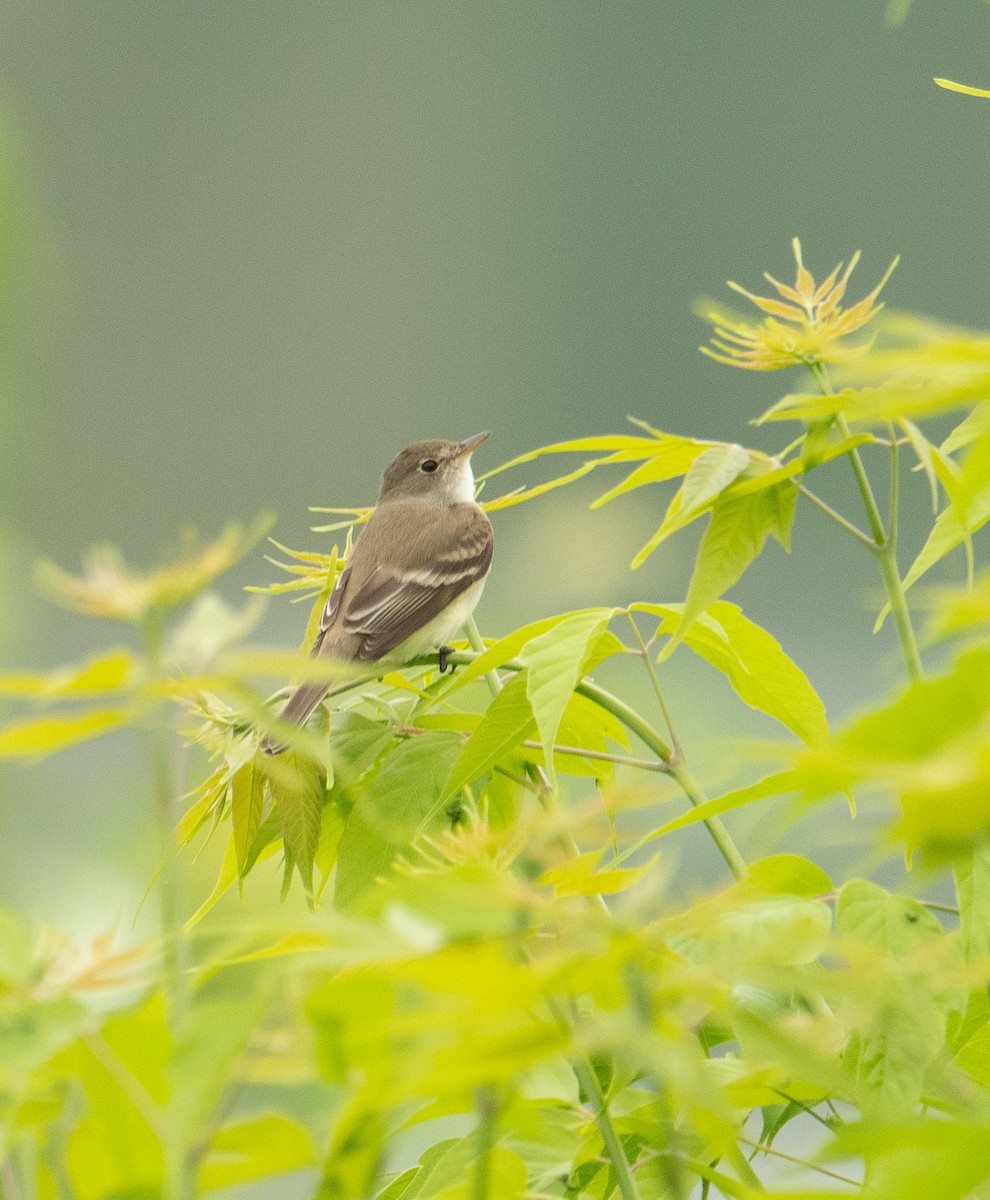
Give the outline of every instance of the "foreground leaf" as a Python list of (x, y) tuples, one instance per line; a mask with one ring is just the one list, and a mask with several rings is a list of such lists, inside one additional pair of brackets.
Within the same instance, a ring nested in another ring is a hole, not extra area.
[(0, 758), (43, 757), (128, 724), (135, 718), (134, 711), (126, 709), (94, 710), (71, 716), (52, 716), (33, 719), (9, 726), (0, 731)]

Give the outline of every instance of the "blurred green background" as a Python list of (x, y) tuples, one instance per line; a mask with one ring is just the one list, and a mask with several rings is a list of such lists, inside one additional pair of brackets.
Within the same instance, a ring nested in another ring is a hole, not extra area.
[[(888, 305), (978, 326), (987, 321), (989, 105), (937, 90), (932, 75), (990, 85), (990, 9), (978, 0), (918, 0), (898, 28), (885, 22), (883, 2), (490, 0), (485, 3), (157, 3), (7, 0), (0, 50), (2, 209), (3, 665), (10, 667), (74, 660), (118, 635), (32, 599), (29, 564), (40, 554), (71, 568), (89, 543), (116, 541), (135, 565), (150, 565), (188, 523), (211, 535), (227, 520), (277, 510), (276, 537), (292, 546), (324, 548), (328, 539), (309, 534), (307, 505), (372, 502), (382, 466), (409, 440), (493, 430), (478, 469), (563, 436), (620, 431), (631, 413), (673, 432), (774, 444), (747, 421), (800, 380), (730, 372), (696, 353), (707, 332), (691, 311), (698, 295), (722, 296), (726, 277), (753, 287), (765, 268), (786, 279), (796, 233), (816, 274), (863, 249), (851, 296), (867, 292), (897, 252), (904, 258), (886, 293)], [(137, 747), (119, 739), (29, 770), (2, 770), (0, 896), (76, 930), (127, 921), (155, 860)], [(659, 489), (590, 514), (578, 489), (497, 517), (497, 563), (478, 617), (487, 633), (570, 606), (636, 599), (681, 599), (694, 548), (687, 536), (629, 574), (631, 554), (658, 521)], [(791, 560), (775, 548), (731, 595), (809, 670), (835, 717), (898, 677), (892, 634), (872, 639), (873, 563), (814, 512), (799, 512)], [(672, 667), (673, 701), (688, 729), (697, 770), (715, 786), (732, 772), (710, 749), (721, 732), (767, 732), (738, 713), (717, 677), (686, 664)], [(303, 610), (279, 604), (268, 614), (265, 639), (295, 645), (306, 621)], [(904, 541), (905, 561), (924, 532), (925, 489), (919, 484)], [(259, 549), (225, 591), (272, 578)], [(684, 855), (708, 850), (686, 838)]]

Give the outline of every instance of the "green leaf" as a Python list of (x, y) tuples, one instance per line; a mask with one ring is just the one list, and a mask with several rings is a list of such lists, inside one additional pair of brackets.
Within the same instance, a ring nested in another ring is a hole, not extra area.
[[(609, 751), (608, 740), (622, 747), (628, 747), (629, 743), (626, 729), (610, 712), (576, 691), (568, 701), (558, 731), (558, 744), (603, 753)], [(555, 769), (566, 774), (582, 775), (609, 781), (614, 778), (614, 764), (609, 761), (555, 752)]]
[(941, 444), (940, 449), (943, 454), (948, 455), (966, 447), (982, 437), (990, 435), (990, 404), (984, 403), (974, 408), (949, 434)]
[[(594, 649), (615, 613), (615, 609), (593, 609), (571, 615), (551, 629), (526, 643), (518, 656), (526, 668), (526, 689), (542, 742), (546, 748), (555, 743), (559, 726), (571, 694), (584, 673), (589, 650)], [(555, 777), (552, 756), (548, 754), (546, 765), (552, 781)]]
[(757, 783), (728, 792), (722, 796), (707, 801), (666, 822), (653, 830), (639, 842), (639, 846), (699, 822), (760, 800), (798, 790), (801, 786), (802, 777), (798, 772), (784, 771), (767, 777)]
[(441, 794), (441, 802), (449, 799), (466, 784), (486, 773), (510, 751), (532, 735), (537, 725), (527, 693), (527, 681), (525, 673), (518, 673), (494, 698), (481, 722), (463, 746)]
[(943, 928), (935, 916), (918, 901), (910, 897), (890, 893), (869, 880), (854, 879), (844, 885), (839, 894), (836, 913), (837, 927), (841, 933), (887, 955), (904, 956), (944, 934)]
[(214, 906), (238, 877), (238, 867), (233, 835), (231, 834), (226, 848), (217, 879), (210, 894), (186, 923), (185, 928), (187, 932), (200, 922)]
[(790, 527), (794, 516), (798, 491), (794, 484), (787, 482), (741, 497), (730, 490), (715, 501), (709, 525), (701, 541), (679, 628), (666, 652), (670, 652), (685, 635), (699, 615), (739, 580), (745, 571), (762, 551), (768, 537), (772, 536), (789, 550)]
[(231, 805), (233, 836), (239, 875), (244, 876), (249, 851), (260, 827), (265, 801), (265, 791), (266, 777), (261, 756), (256, 756), (234, 773), (231, 783)]
[(270, 1114), (264, 1116), (224, 1126), (212, 1136), (207, 1154), (199, 1168), (197, 1184), (203, 1191), (214, 1191), (273, 1177), (311, 1166), (317, 1161), (310, 1134), (304, 1127), (281, 1114)]
[(910, 1198), (935, 1197), (939, 1200), (976, 1200), (984, 1195), (973, 1190), (990, 1177), (990, 1162), (986, 1150), (990, 1129), (986, 1123), (955, 1119), (924, 1120), (914, 1119), (893, 1126), (881, 1127), (867, 1123), (843, 1126), (828, 1149), (828, 1157), (840, 1159), (863, 1158), (867, 1166), (869, 1200), (906, 1200)]
[(675, 532), (690, 523), (708, 507), (711, 501), (733, 483), (751, 463), (751, 453), (737, 444), (714, 444), (696, 458), (685, 476), (683, 483), (671, 502), (660, 527), (633, 559), (632, 565), (634, 569), (640, 566), (660, 544)]
[[(685, 644), (722, 673), (742, 700), (748, 705), (773, 717), (807, 743), (813, 745), (828, 737), (828, 726), (824, 704), (805, 675), (769, 633), (744, 615), (739, 607), (727, 601), (716, 601), (688, 630), (684, 637)], [(661, 630), (666, 633), (683, 627), (682, 605), (632, 605), (635, 610), (651, 612), (661, 618)]]
[(538, 882), (554, 887), (555, 896), (596, 895), (614, 894), (628, 889), (645, 877), (656, 866), (657, 858), (635, 867), (607, 867), (596, 870), (605, 851), (595, 850), (575, 857), (544, 872)]
[(869, 880), (851, 880), (841, 888), (836, 907), (836, 922), (839, 933), (874, 957), (876, 982), (873, 992), (873, 1012), (864, 1020), (849, 1045), (844, 1058), (852, 1070), (863, 1116), (893, 1122), (912, 1115), (921, 1097), (928, 1067), (944, 1049), (948, 1003), (938, 991), (938, 972), (930, 969), (949, 944), (941, 924), (921, 903), (909, 897), (891, 894)]
[[(984, 526), (990, 518), (990, 480), (974, 485), (967, 493), (964, 503), (953, 503), (939, 514), (925, 543), (908, 570), (902, 585), (905, 592), (954, 549), (970, 540), (972, 535)], [(890, 611), (889, 605), (885, 605), (878, 617), (874, 629), (879, 630)]]
[(506, 662), (514, 658), (526, 643), (550, 630), (571, 617), (580, 614), (567, 613), (542, 619), (520, 628), (492, 644), (473, 662), (456, 672), (445, 690), (437, 694), (438, 699), (482, 677), (488, 672), (496, 669)]
[(285, 848), (299, 871), (307, 896), (312, 896), (312, 872), (320, 835), (322, 812), (325, 796), (323, 772), (319, 765), (289, 749), (268, 761), (266, 769), (269, 778), (273, 803), (279, 817)]
[(15, 758), (22, 757), (41, 758), (83, 741), (89, 740), (134, 721), (135, 713), (127, 708), (91, 711), (71, 716), (52, 716), (33, 719), (9, 726), (0, 731), (0, 758)]
[(247, 1046), (252, 1032), (263, 1016), (266, 1007), (264, 995), (248, 984), (243, 995), (234, 1000), (204, 1000), (199, 996), (185, 1016), (172, 1067), (174, 1074), (175, 1115), (182, 1125), (187, 1144), (194, 1144), (208, 1125), (211, 1115), (234, 1076), (235, 1069)]
[(953, 869), (960, 912), (961, 943), (964, 956), (968, 964), (990, 968), (990, 836), (975, 839), (969, 853), (961, 856), (954, 862)]
[(655, 445), (654, 451), (646, 461), (632, 471), (624, 480), (598, 497), (592, 504), (593, 509), (600, 507), (614, 499), (647, 484), (662, 482), (683, 475), (695, 461), (713, 443), (687, 438), (664, 435)]
[(101, 694), (122, 689), (132, 684), (135, 664), (131, 653), (121, 650), (96, 658), (79, 667), (69, 667), (46, 673), (25, 673), (0, 675), (0, 694), (26, 696), (41, 699), (50, 699)]
[(417, 836), (436, 832), (449, 825), (441, 798), (442, 791), (461, 748), (461, 738), (455, 733), (444, 731), (428, 731), (401, 742), (384, 758), (376, 776), (358, 793), (339, 844), (335, 892), (338, 905), (347, 907), (372, 886), (377, 878), (386, 874), (398, 856), (411, 852)]
[(161, 1108), (167, 1096), (166, 1072), (171, 1042), (159, 995), (134, 1011), (111, 1016), (94, 1036), (69, 1048), (60, 1061), (61, 1074), (85, 1094), (85, 1113), (69, 1134), (66, 1157), (68, 1171), (78, 1200), (101, 1200), (115, 1195), (159, 1196), (164, 1183), (164, 1157), (156, 1126)]

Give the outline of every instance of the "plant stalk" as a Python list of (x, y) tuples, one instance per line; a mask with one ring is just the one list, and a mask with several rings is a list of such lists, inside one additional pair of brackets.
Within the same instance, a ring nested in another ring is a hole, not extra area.
[[(162, 990), (165, 998), (167, 1019), (174, 1046), (182, 1039), (190, 1000), (186, 969), (183, 927), (184, 883), (175, 841), (175, 785), (171, 755), (170, 732), (162, 699), (155, 699), (149, 715), (148, 744), (156, 820), (163, 866), (160, 878), (160, 912), (162, 951)], [(176, 1096), (166, 1108), (163, 1145), (166, 1168), (165, 1200), (196, 1200), (195, 1169), (185, 1140)], [(163, 613), (152, 608), (141, 625), (150, 682), (154, 683), (165, 679)]]
[(595, 1117), (613, 1168), (622, 1200), (641, 1200), (640, 1193), (620, 1140), (613, 1124), (605, 1097), (596, 1074), (588, 1061), (580, 1059), (574, 1062), (575, 1075), (595, 1110)]
[[(875, 550), (909, 678), (914, 682), (922, 678), (923, 670), (896, 558), (896, 530), (897, 468), (892, 461), (892, 511), (890, 515), (891, 529), (886, 530), (858, 448), (854, 446), (847, 453), (864, 506), (869, 526), (876, 544)], [(809, 367), (824, 396), (834, 394), (822, 363), (814, 363)], [(836, 425), (843, 439), (851, 435), (844, 415), (836, 414)], [(892, 451), (896, 457), (897, 449), (895, 444)]]

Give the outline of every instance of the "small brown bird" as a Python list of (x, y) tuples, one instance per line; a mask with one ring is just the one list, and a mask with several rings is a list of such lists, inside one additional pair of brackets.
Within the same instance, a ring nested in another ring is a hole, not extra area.
[[(356, 541), (324, 609), (312, 655), (350, 663), (380, 663), (386, 671), (439, 647), (443, 664), (445, 645), (471, 615), (480, 598), (493, 555), (493, 532), (487, 516), (474, 499), (474, 479), (470, 461), (472, 453), (489, 435), (485, 432), (461, 441), (423, 441), (403, 449), (386, 469), (375, 511)], [(326, 683), (305, 683), (296, 689), (282, 711), (281, 720), (302, 726), (329, 690)], [(285, 747), (267, 740), (264, 747), (268, 754), (277, 754)]]

